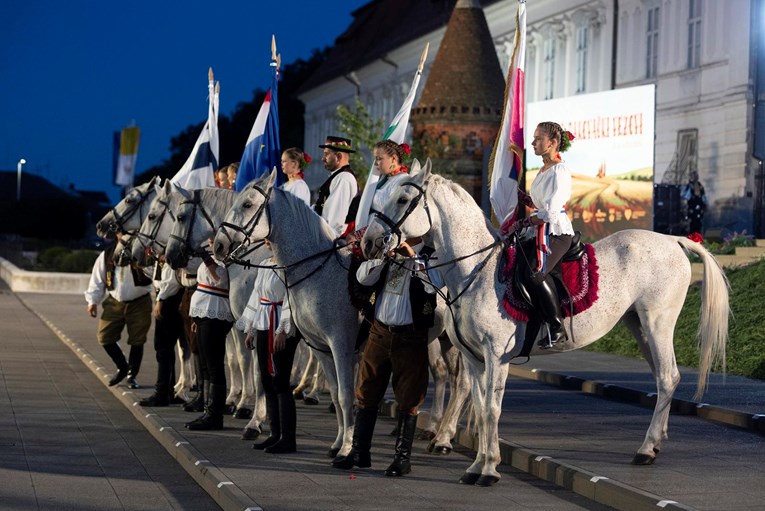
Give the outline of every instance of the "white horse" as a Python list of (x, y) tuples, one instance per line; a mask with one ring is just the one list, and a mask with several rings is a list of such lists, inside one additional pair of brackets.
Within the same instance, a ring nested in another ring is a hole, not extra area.
[[(472, 380), (473, 405), (476, 409), (479, 444), (476, 458), (459, 482), (487, 486), (500, 479), (496, 466), (499, 462), (498, 425), (509, 362), (522, 348), (526, 324), (514, 322), (500, 305), (506, 286), (497, 280), (501, 244), (496, 231), (466, 191), (445, 178), (432, 174), (429, 160), (422, 170), (400, 184), (389, 199), (381, 214), (373, 219), (362, 241), (362, 247), (368, 258), (400, 245), (402, 239), (423, 236), (434, 245), (441, 258), (439, 264), (454, 261), (442, 269), (450, 297), (459, 297), (451, 306), (455, 321), (449, 325), (449, 334), (463, 353), (463, 360)], [(697, 254), (705, 265), (699, 330), (700, 362), (697, 397), (703, 393), (711, 367), (725, 357), (729, 312), (727, 280), (713, 256), (699, 244), (682, 237), (669, 236), (641, 230), (626, 230), (609, 236), (593, 244), (599, 269), (599, 299), (587, 310), (574, 317), (572, 330), (567, 320), (568, 341), (540, 353), (536, 347), (532, 354), (544, 354), (578, 349), (599, 339), (622, 320), (633, 333), (657, 383), (657, 403), (645, 438), (633, 460), (634, 465), (653, 463), (667, 432), (671, 400), (680, 378), (674, 355), (673, 331), (691, 281), (691, 266), (685, 252)]]
[[(243, 243), (267, 239), (271, 242), (275, 260), (279, 266), (284, 268), (296, 325), (319, 359), (330, 387), (330, 393), (338, 415), (338, 434), (329, 452), (330, 456), (345, 456), (350, 451), (353, 432), (352, 404), (354, 396), (354, 353), (359, 325), (359, 313), (350, 303), (347, 284), (350, 255), (349, 248), (335, 245), (335, 234), (324, 221), (299, 199), (280, 189), (272, 187), (272, 178), (266, 177), (252, 182), (239, 193), (214, 241), (214, 252), (218, 258), (226, 257), (229, 252)], [(454, 413), (445, 418), (439, 431), (446, 432), (435, 451), (444, 454), (451, 451), (450, 441), (454, 434), (459, 414), (468, 392), (468, 382), (464, 374), (460, 385), (453, 384), (449, 407)], [(444, 330), (442, 309), (436, 313), (436, 324), (430, 331), (429, 338), (434, 339)], [(445, 380), (442, 368), (438, 368), (442, 388), (439, 392), (442, 411)], [(444, 415), (436, 408), (436, 416)]]
[[(226, 341), (226, 358), (229, 377), (229, 391), (226, 401), (227, 405), (235, 408), (234, 416), (242, 418), (248, 418), (250, 407), (255, 407), (252, 416), (244, 429), (243, 439), (253, 439), (261, 432), (261, 425), (265, 420), (266, 412), (257, 364), (254, 363), (253, 352), (246, 349), (241, 332), (233, 328)], [(182, 203), (191, 199), (193, 195), (172, 185), (168, 180), (163, 187), (158, 187), (156, 196), (151, 205), (149, 213), (137, 236), (137, 243), (133, 246), (132, 257), (140, 261), (147, 249), (156, 254), (164, 253)], [(228, 267), (230, 282), (229, 299), (234, 318), (240, 317), (245, 307), (254, 283), (255, 272), (239, 264), (233, 264)], [(228, 190), (210, 188), (199, 192), (200, 204), (204, 210), (211, 209), (214, 222), (220, 222), (225, 211), (219, 209), (220, 204), (230, 204), (235, 192)], [(214, 233), (207, 220), (201, 218), (199, 227), (210, 237)], [(251, 262), (263, 257), (264, 253), (256, 251), (243, 257), (244, 262)]]

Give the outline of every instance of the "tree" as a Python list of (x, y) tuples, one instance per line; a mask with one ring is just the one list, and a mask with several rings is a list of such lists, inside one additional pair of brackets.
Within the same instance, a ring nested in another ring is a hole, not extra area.
[(341, 134), (352, 141), (357, 152), (349, 154), (351, 167), (357, 170), (361, 175), (357, 176), (358, 185), (362, 190), (367, 180), (367, 171), (371, 166), (371, 153), (375, 144), (383, 138), (384, 119), (372, 119), (367, 106), (356, 96), (354, 107), (350, 108), (345, 105), (339, 105), (336, 112), (338, 123), (338, 129)]

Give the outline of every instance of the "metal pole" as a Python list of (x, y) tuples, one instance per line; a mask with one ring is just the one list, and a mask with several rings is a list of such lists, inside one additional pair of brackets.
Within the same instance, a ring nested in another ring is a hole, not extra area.
[(17, 164), (17, 202), (20, 202), (20, 190), (21, 182), (22, 166), (26, 163), (26, 159), (21, 158)]

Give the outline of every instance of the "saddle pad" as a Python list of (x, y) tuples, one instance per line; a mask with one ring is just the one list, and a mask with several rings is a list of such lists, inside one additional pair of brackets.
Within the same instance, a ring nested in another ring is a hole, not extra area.
[[(563, 281), (572, 299), (565, 293), (560, 294), (562, 308), (566, 317), (571, 316), (572, 302), (574, 315), (589, 309), (598, 299), (598, 267), (593, 244), (585, 243), (585, 254), (577, 261), (561, 262)], [(518, 321), (528, 322), (531, 306), (524, 300), (516, 295), (512, 280), (514, 274), (513, 270), (516, 260), (516, 251), (515, 246), (509, 246), (506, 252), (506, 259), (507, 263), (503, 271), (504, 280), (507, 284), (502, 301), (505, 309), (512, 318)]]

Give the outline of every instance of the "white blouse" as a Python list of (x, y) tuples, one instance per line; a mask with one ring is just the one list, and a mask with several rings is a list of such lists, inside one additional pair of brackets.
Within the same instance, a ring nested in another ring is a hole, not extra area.
[(216, 261), (217, 265), (214, 269), (220, 280), (215, 281), (212, 277), (209, 269), (203, 262), (197, 271), (197, 287), (191, 298), (189, 315), (192, 317), (216, 319), (232, 322), (234, 321), (229, 302), (229, 277), (226, 267)]
[[(373, 210), (382, 212), (385, 205), (390, 197), (402, 180), (410, 176), (406, 173), (400, 173), (389, 177), (383, 185), (379, 189), (375, 190), (372, 201), (372, 208)], [(381, 179), (384, 179), (384, 175)]]
[(293, 194), (302, 200), (308, 205), (310, 206), (310, 200), (311, 196), (309, 187), (308, 186), (303, 179), (294, 179), (296, 180), (289, 181), (289, 180), (282, 185), (282, 189)]
[(549, 224), (549, 234), (554, 235), (574, 235), (574, 230), (570, 220), (564, 209), (572, 194), (572, 179), (570, 169), (561, 161), (542, 172), (538, 173), (531, 186), (529, 193), (537, 210), (536, 214), (540, 219)]
[[(283, 331), (289, 335), (293, 330), (291, 326), (291, 312), (289, 306), (287, 291), (283, 279), (283, 272), (259, 267), (255, 278), (253, 291), (242, 315), (236, 322), (235, 327), (246, 333), (253, 333), (257, 330), (268, 331), (271, 327), (270, 319), (272, 308), (275, 313), (275, 323), (273, 327), (276, 333)], [(270, 257), (260, 262), (259, 266), (276, 265), (274, 259)]]

